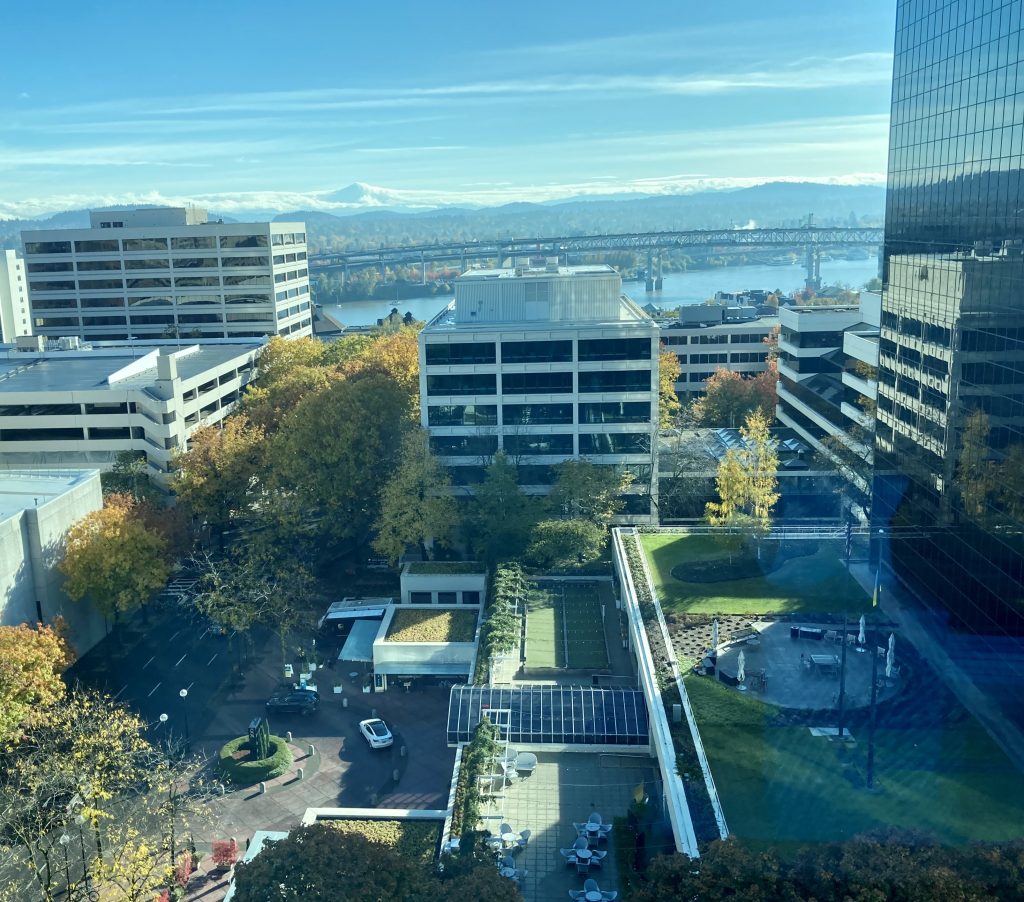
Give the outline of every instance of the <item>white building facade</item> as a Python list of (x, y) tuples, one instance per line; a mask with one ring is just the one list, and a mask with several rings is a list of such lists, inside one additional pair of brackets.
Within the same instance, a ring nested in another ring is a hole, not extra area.
[(43, 337), (21, 339), (24, 350), (9, 346), (0, 347), (0, 470), (31, 468), (111, 467), (122, 452), (144, 453), (151, 478), (160, 488), (168, 488), (174, 454), (187, 449), (189, 436), (201, 425), (217, 424), (229, 412), (255, 373), (256, 360), (263, 342), (253, 339), (232, 339), (189, 344), (168, 342), (152, 347), (124, 343), (68, 350), (46, 349)]
[(32, 333), (26, 274), (24, 262), (13, 249), (0, 251), (0, 340), (11, 343), (19, 336), (28, 335)]
[(305, 224), (300, 222), (248, 223), (209, 222), (205, 211), (194, 208), (154, 208), (90, 212), (91, 228), (30, 231), (22, 232), (33, 332), (49, 336), (78, 336), (88, 341), (159, 338), (163, 337), (206, 338), (312, 335)]
[(457, 280), (455, 300), (420, 332), (421, 414), (433, 450), (449, 468), (455, 484), (467, 492), (484, 478), (486, 466), (500, 448), (519, 469), (520, 483), (529, 493), (547, 493), (556, 479), (551, 466), (573, 458), (626, 469), (634, 476), (634, 491), (625, 497), (624, 519), (640, 523), (654, 520), (651, 496), (657, 487), (658, 359), (660, 330), (655, 322), (621, 292), (621, 278), (608, 266), (543, 267), (468, 271)]

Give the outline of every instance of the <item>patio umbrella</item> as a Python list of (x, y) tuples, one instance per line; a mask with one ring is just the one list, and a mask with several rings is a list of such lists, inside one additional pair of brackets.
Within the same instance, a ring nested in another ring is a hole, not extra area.
[(859, 621), (859, 631), (857, 641), (859, 645), (864, 645), (866, 641), (866, 636), (865, 632), (866, 622), (865, 615), (861, 614)]
[(742, 684), (745, 680), (745, 653), (741, 650), (738, 655), (737, 672), (737, 681)]
[(891, 677), (894, 663), (894, 655), (895, 639), (894, 634), (891, 633), (889, 638), (886, 658), (885, 675), (887, 679)]
[(711, 642), (712, 650), (715, 651), (719, 643), (719, 624), (717, 619), (714, 619), (712, 626), (712, 635)]

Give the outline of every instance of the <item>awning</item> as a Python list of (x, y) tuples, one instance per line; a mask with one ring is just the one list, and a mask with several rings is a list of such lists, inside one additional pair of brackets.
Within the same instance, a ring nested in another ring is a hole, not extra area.
[(357, 620), (353, 626), (338, 657), (340, 661), (366, 662), (373, 663), (373, 643), (376, 638), (381, 626), (381, 620)]

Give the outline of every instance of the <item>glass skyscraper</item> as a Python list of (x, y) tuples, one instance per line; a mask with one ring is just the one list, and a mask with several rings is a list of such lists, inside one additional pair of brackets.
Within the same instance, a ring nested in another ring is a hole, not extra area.
[(1021, 173), (1024, 150), (1024, 42), (1021, 0), (901, 0), (898, 5), (891, 121), (872, 525), (893, 570), (928, 602), (945, 613), (954, 631), (1003, 637), (1024, 635), (1024, 186)]

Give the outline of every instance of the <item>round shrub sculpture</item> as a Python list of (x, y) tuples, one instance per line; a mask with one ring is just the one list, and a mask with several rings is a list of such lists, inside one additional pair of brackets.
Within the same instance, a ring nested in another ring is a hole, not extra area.
[(228, 742), (220, 749), (218, 767), (220, 777), (242, 787), (279, 776), (286, 772), (293, 762), (293, 757), (286, 740), (281, 737), (270, 735), (268, 739), (268, 748), (265, 757), (255, 758), (250, 738), (246, 736), (239, 737)]

